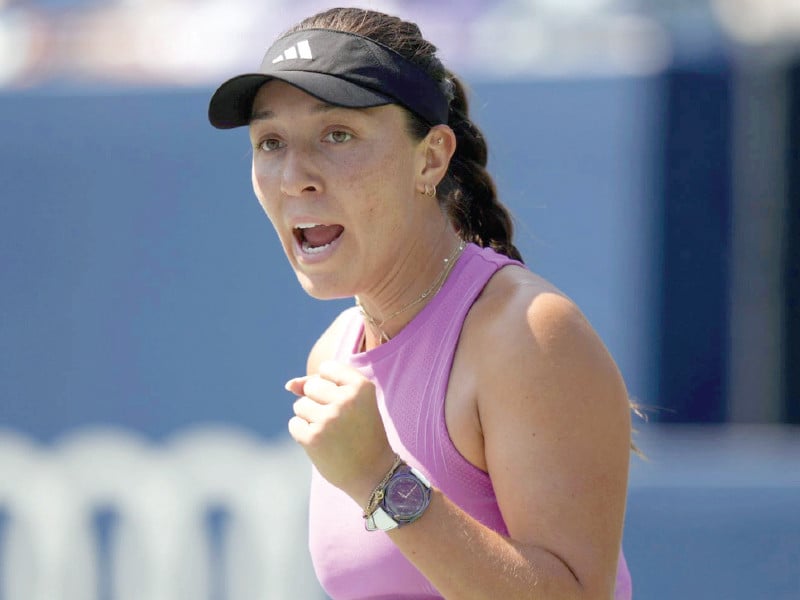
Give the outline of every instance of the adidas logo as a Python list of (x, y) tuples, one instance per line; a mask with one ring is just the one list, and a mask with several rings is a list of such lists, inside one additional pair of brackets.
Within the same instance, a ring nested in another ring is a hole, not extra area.
[(313, 58), (310, 46), (308, 40), (303, 40), (291, 46), (271, 61), (274, 64), (285, 60), (298, 59), (302, 59), (309, 60)]

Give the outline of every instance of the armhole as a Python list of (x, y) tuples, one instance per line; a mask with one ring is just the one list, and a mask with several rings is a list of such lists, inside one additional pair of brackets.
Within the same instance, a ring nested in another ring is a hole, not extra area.
[(318, 372), (318, 367), (322, 362), (336, 358), (342, 354), (342, 344), (347, 342), (348, 337), (346, 334), (352, 321), (352, 315), (354, 311), (357, 311), (357, 307), (351, 307), (340, 313), (322, 334), (314, 344), (311, 349), (308, 356), (306, 368), (308, 374), (312, 374)]
[[(462, 320), (454, 346), (445, 383), (445, 394), (442, 406), (442, 422), (443, 431), (451, 449), (463, 463), (469, 474), (465, 474), (465, 477), (476, 477), (482, 485), (488, 482), (490, 476), (488, 472), (471, 461), (465, 454), (453, 438), (450, 426), (447, 417), (447, 394), (451, 387), (450, 382), (453, 378), (453, 369), (456, 365), (456, 358), (461, 349), (469, 319), (474, 314), (473, 310), (493, 280), (506, 268), (512, 266), (519, 266), (514, 261), (500, 266), (489, 275), (477, 291), (472, 294)], [(477, 387), (473, 390), (476, 395), (474, 408), (478, 428), (482, 430), (480, 406), (477, 396)], [(473, 343), (475, 347), (487, 348), (491, 347), (491, 343), (487, 344)], [(468, 361), (465, 371), (475, 371)]]

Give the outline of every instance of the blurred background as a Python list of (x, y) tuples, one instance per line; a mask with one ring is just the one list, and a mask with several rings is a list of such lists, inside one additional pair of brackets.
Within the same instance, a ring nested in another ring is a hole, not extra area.
[[(326, 325), (349, 301), (319, 303), (302, 293), (249, 186), (250, 147), (245, 130), (216, 131), (206, 122), (207, 101), (218, 83), (235, 74), (255, 70), (272, 38), (300, 19), (335, 4), (308, 0), (0, 0), (0, 600), (49, 600), (323, 598), (308, 562), (305, 539), (306, 460), (285, 433), (292, 403), (282, 383), (303, 371), (307, 350)], [(635, 438), (648, 459), (633, 458), (624, 547), (638, 598), (799, 599), (800, 595), (800, 124), (800, 3), (795, 0), (377, 0), (334, 3), (380, 9), (416, 22), (471, 88), (472, 110), (490, 143), (490, 166), (502, 198), (516, 215), (517, 244), (530, 267), (550, 279), (577, 301), (607, 343), (644, 415)]]

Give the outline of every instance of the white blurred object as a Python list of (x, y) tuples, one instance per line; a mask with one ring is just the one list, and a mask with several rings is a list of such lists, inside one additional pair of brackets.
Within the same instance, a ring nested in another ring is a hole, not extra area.
[(545, 2), (512, 2), (500, 4), (472, 26), (472, 40), (471, 69), (495, 79), (516, 78), (532, 75), (563, 76), (648, 75), (662, 71), (671, 60), (672, 50), (670, 39), (663, 26), (652, 19), (631, 13), (600, 10), (609, 2), (594, 2), (588, 6), (576, 1), (557, 9), (557, 4)]
[(800, 43), (800, 0), (712, 0), (712, 8), (725, 29), (736, 39), (742, 43), (758, 45), (783, 42)]
[[(27, 458), (24, 476), (15, 478), (16, 484), (5, 492), (9, 520), (5, 533), (4, 598), (11, 600), (90, 600), (95, 597), (96, 565), (93, 553), (91, 535), (84, 518), (78, 493), (70, 484), (63, 471), (51, 455), (44, 453), (36, 453)], [(5, 473), (0, 473), (0, 479), (5, 479)]]
[(119, 509), (121, 514), (118, 535), (112, 551), (115, 555), (113, 575), (114, 597), (123, 600), (187, 600), (208, 597), (208, 558), (206, 542), (199, 511), (182, 479), (182, 475), (166, 457), (158, 457), (151, 462), (144, 478), (132, 486)]
[(321, 593), (313, 573), (307, 548), (307, 500), (310, 464), (294, 442), (275, 443), (266, 453), (262, 444), (234, 429), (224, 428), (207, 428), (184, 432), (172, 439), (170, 456), (176, 468), (186, 474), (194, 489), (192, 496), (198, 509), (225, 506), (229, 513), (226, 541), (223, 549), (222, 566), (225, 573), (226, 598), (233, 600), (246, 600), (250, 598), (311, 598)]
[(69, 437), (60, 443), (58, 455), (75, 488), (80, 494), (86, 519), (103, 508), (111, 508), (119, 514), (119, 521), (110, 549), (113, 557), (111, 579), (114, 597), (123, 600), (146, 598), (153, 600), (187, 600), (208, 596), (205, 544), (189, 488), (181, 471), (175, 468), (167, 453), (159, 452), (148, 446), (144, 440), (124, 431), (117, 430), (93, 429)]
[(45, 35), (42, 24), (33, 14), (22, 10), (4, 9), (0, 2), (0, 87), (11, 84), (24, 77), (43, 52), (44, 40)]
[[(195, 86), (215, 84), (227, 77), (256, 69), (269, 43), (284, 30), (301, 19), (332, 5), (321, 0), (121, 0), (56, 11), (0, 11), (0, 86), (15, 85), (22, 78), (58, 79), (114, 85)], [(670, 39), (660, 24), (636, 9), (633, 0), (511, 0), (428, 3), (423, 0), (363, 0), (342, 3), (384, 11), (417, 22), (425, 33), (438, 47), (447, 64), (457, 72), (500, 78), (536, 75), (638, 75), (659, 72), (671, 58)], [(32, 28), (34, 14), (42, 23)]]
[(618, 0), (527, 0), (527, 4), (531, 5), (535, 10), (555, 15), (561, 15), (572, 17), (594, 16), (618, 4)]
[[(192, 600), (211, 597), (228, 600), (271, 599), (318, 599), (324, 597), (314, 575), (307, 552), (307, 503), (309, 464), (301, 449), (289, 441), (266, 443), (238, 429), (215, 427), (179, 432), (164, 445), (156, 445), (126, 430), (101, 428), (87, 429), (70, 434), (51, 447), (41, 446), (14, 432), (0, 430), (0, 509), (8, 516), (0, 554), (4, 600), (94, 600), (100, 597), (103, 577), (109, 582), (111, 597), (121, 600)], [(107, 560), (102, 560), (94, 519), (103, 510), (118, 517), (108, 535)], [(229, 516), (216, 555), (208, 524), (209, 514), (217, 509)], [(212, 595), (215, 581), (219, 589)]]

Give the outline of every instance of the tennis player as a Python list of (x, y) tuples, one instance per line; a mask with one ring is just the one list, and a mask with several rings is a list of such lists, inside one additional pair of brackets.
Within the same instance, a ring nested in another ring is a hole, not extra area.
[(356, 305), (338, 316), (310, 350), (306, 373), (285, 384), (297, 396), (288, 429), (313, 462), (310, 502), (310, 549), (315, 570), (326, 592), (334, 599), (630, 599), (631, 581), (621, 549), (631, 438), (630, 405), (623, 380), (607, 350), (575, 304), (552, 285), (526, 268), (512, 241), (511, 219), (486, 171), (487, 143), (471, 119), (463, 85), (440, 61), (416, 25), (382, 13), (350, 8), (329, 10), (304, 20), (270, 46), (259, 70), (223, 82), (211, 99), (208, 118), (218, 128), (248, 127), (253, 149), (252, 178), (255, 194), (272, 223), (302, 287), (316, 299), (354, 297)]

